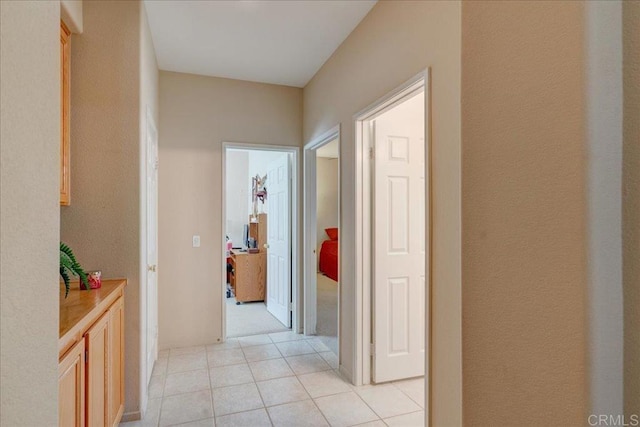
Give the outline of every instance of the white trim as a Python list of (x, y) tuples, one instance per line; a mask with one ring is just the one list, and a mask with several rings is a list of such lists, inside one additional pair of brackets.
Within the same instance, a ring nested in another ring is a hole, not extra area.
[(304, 225), (303, 234), (303, 256), (304, 298), (304, 335), (316, 335), (317, 310), (316, 267), (316, 258), (317, 235), (316, 231), (317, 215), (316, 197), (317, 193), (316, 168), (316, 150), (333, 140), (340, 137), (340, 126), (337, 125), (305, 145), (303, 154), (304, 158), (303, 201), (303, 221)]
[[(291, 216), (291, 239), (292, 251), (291, 268), (292, 280), (291, 285), (292, 293), (291, 297), (293, 310), (292, 323), (292, 331), (301, 332), (302, 324), (302, 280), (300, 280), (300, 271), (301, 259), (299, 247), (301, 216), (301, 210), (299, 204), (299, 182), (301, 174), (301, 168), (299, 163), (300, 148), (296, 147), (258, 143), (234, 142), (222, 142), (222, 207), (221, 236), (225, 236), (226, 222), (226, 154), (228, 149), (241, 149), (259, 151), (272, 151), (285, 152), (291, 154), (292, 173), (291, 198), (290, 202)], [(226, 341), (227, 336), (226, 327), (226, 270), (225, 265), (226, 243), (223, 237), (221, 241), (222, 251), (222, 275), (221, 279), (222, 305), (221, 309), (222, 317), (222, 342)]]
[(336, 125), (319, 136), (313, 139), (304, 146), (304, 150), (316, 150), (320, 148), (335, 139), (340, 137), (341, 128), (340, 124)]
[[(371, 238), (372, 233), (371, 210), (372, 197), (371, 192), (371, 176), (372, 170), (369, 154), (369, 128), (366, 123), (389, 109), (394, 107), (419, 90), (425, 90), (425, 141), (427, 146), (425, 152), (425, 173), (428, 178), (426, 201), (428, 250), (426, 262), (428, 289), (425, 293), (428, 322), (426, 342), (429, 346), (426, 352), (425, 371), (429, 391), (431, 380), (430, 372), (431, 348), (431, 306), (432, 272), (431, 268), (432, 244), (432, 208), (431, 193), (432, 177), (431, 156), (430, 89), (430, 70), (426, 69), (410, 79), (385, 96), (379, 99), (353, 116), (355, 128), (355, 147), (356, 151), (355, 162), (356, 173), (355, 186), (356, 210), (355, 214), (359, 224), (356, 228), (356, 271), (355, 284), (356, 288), (355, 315), (356, 327), (355, 334), (356, 350), (354, 354), (354, 373), (353, 382), (357, 385), (369, 384), (371, 380), (371, 296), (371, 275), (372, 269)], [(430, 398), (426, 396), (427, 411)]]
[[(339, 124), (310, 141), (304, 147), (304, 195), (303, 199), (304, 207), (303, 254), (304, 264), (303, 268), (304, 296), (304, 335), (315, 335), (317, 322), (317, 258), (316, 254), (317, 242), (317, 207), (316, 203), (317, 189), (316, 150), (336, 139), (339, 143), (339, 150), (341, 150), (341, 130)], [(338, 358), (340, 353), (339, 337), (340, 333), (340, 294), (341, 286), (338, 282), (338, 305), (337, 309), (338, 317), (337, 327), (338, 339)], [(341, 156), (338, 156), (338, 173), (339, 193), (338, 200), (340, 200), (341, 188), (340, 172)], [(339, 239), (339, 250), (338, 271), (341, 272), (341, 261), (342, 247)], [(340, 229), (341, 219), (341, 206), (340, 201), (338, 207), (339, 213), (338, 226)]]
[(128, 422), (137, 421), (142, 419), (142, 411), (138, 410), (138, 411), (127, 412), (123, 414), (120, 421), (123, 422), (121, 423)]

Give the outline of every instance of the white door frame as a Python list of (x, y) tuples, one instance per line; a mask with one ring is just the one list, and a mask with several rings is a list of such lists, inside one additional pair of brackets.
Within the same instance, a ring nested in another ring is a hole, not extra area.
[[(150, 130), (155, 134), (156, 142), (156, 159), (159, 155), (159, 142), (157, 129), (151, 109), (147, 104), (145, 118), (145, 136), (141, 147), (140, 166), (142, 172), (140, 176), (140, 187), (141, 195), (140, 202), (141, 214), (140, 219), (141, 239), (140, 252), (140, 287), (141, 291), (139, 304), (141, 315), (139, 344), (141, 350), (139, 379), (140, 377), (140, 409), (139, 413), (141, 417), (146, 413), (148, 400), (148, 388), (150, 376), (150, 372), (153, 368), (153, 363), (149, 367), (148, 360), (149, 345), (148, 334), (148, 322), (151, 315), (148, 298), (148, 276), (149, 272), (148, 255), (148, 207), (149, 203), (148, 184), (149, 136)], [(157, 359), (158, 351), (158, 284), (156, 275), (156, 284), (155, 319), (156, 329), (154, 363)], [(130, 419), (137, 416), (136, 412), (123, 414), (123, 420)], [(156, 217), (156, 265), (157, 263), (157, 242), (158, 234)], [(157, 193), (154, 201), (158, 201)], [(156, 182), (156, 191), (159, 189)], [(156, 216), (158, 211), (156, 206)]]
[[(410, 79), (391, 92), (354, 115), (356, 159), (356, 218), (359, 218), (359, 224), (356, 228), (356, 302), (355, 306), (356, 334), (356, 350), (354, 354), (354, 381), (356, 385), (369, 384), (371, 380), (371, 347), (372, 337), (371, 333), (372, 261), (372, 223), (371, 219), (372, 199), (372, 170), (370, 162), (369, 130), (365, 123), (401, 102), (421, 88), (425, 90), (425, 175), (428, 179), (425, 198), (427, 205), (424, 210), (427, 216), (426, 237), (428, 241), (425, 265), (427, 280), (427, 288), (425, 304), (428, 324), (426, 328), (425, 376), (427, 381), (427, 391), (430, 391), (431, 377), (430, 372), (432, 311), (431, 307), (432, 277), (432, 201), (431, 197), (432, 179), (431, 148), (430, 69), (426, 69)], [(431, 398), (426, 396), (427, 407)]]
[[(303, 271), (304, 277), (304, 335), (315, 335), (317, 323), (317, 238), (317, 175), (316, 150), (336, 139), (340, 142), (340, 125), (336, 125), (308, 143), (304, 147), (304, 205), (303, 209), (304, 215), (303, 243), (304, 259)], [(340, 284), (338, 284), (338, 306), (337, 310), (338, 316), (338, 356), (339, 354), (340, 316)], [(341, 217), (340, 198), (342, 181), (338, 178), (339, 187), (338, 192), (339, 207), (338, 228), (340, 228)], [(341, 272), (341, 241), (339, 238), (338, 249), (339, 256), (338, 263), (338, 271)], [(338, 160), (338, 172), (340, 175), (340, 164), (341, 160), (339, 155)]]
[(291, 172), (291, 178), (292, 182), (290, 199), (291, 219), (291, 247), (292, 251), (291, 268), (291, 294), (293, 315), (292, 320), (292, 331), (302, 332), (303, 319), (302, 288), (302, 282), (300, 278), (300, 272), (301, 259), (299, 247), (299, 242), (301, 233), (300, 226), (301, 211), (299, 201), (299, 180), (301, 173), (301, 168), (299, 164), (299, 158), (300, 148), (296, 147), (255, 143), (231, 142), (222, 142), (222, 181), (221, 193), (222, 197), (221, 234), (221, 246), (222, 250), (221, 255), (222, 268), (221, 283), (222, 305), (221, 309), (222, 317), (222, 342), (227, 340), (226, 325), (226, 243), (224, 238), (226, 227), (226, 171), (227, 149), (240, 149), (256, 151), (275, 151), (291, 154), (292, 167)]

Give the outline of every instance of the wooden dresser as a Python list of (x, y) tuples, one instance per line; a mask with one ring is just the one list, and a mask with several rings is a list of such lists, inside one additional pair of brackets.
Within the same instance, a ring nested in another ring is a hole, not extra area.
[(59, 358), (59, 426), (118, 426), (124, 410), (124, 290), (126, 279), (102, 280), (102, 287), (94, 290), (80, 290), (78, 282), (72, 282), (68, 297), (64, 297), (64, 285), (61, 286), (60, 303)]
[(230, 260), (232, 271), (230, 278), (230, 284), (235, 294), (236, 302), (264, 301), (265, 297), (266, 281), (266, 260), (267, 252), (263, 251), (253, 254), (232, 250)]

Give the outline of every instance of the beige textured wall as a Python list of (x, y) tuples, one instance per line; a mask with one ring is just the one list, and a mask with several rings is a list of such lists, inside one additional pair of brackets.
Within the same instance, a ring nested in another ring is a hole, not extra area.
[[(222, 337), (221, 313), (222, 307), (222, 240), (224, 236), (221, 205), (222, 187), (222, 142), (246, 142), (293, 146), (300, 146), (302, 134), (301, 124), (302, 91), (296, 88), (162, 71), (160, 75), (159, 170), (159, 307), (160, 349), (212, 343)], [(191, 238), (195, 234), (201, 235), (201, 248), (192, 248)]]
[(435, 1), (398, 2), (378, 3), (324, 65), (304, 89), (304, 141), (308, 142), (337, 124), (342, 123), (341, 148), (341, 179), (343, 184), (341, 198), (342, 271), (340, 340), (341, 364), (353, 374), (355, 293), (355, 253), (354, 236), (356, 222), (354, 201), (355, 159), (353, 115), (427, 67), (432, 67), (432, 110), (434, 210), (433, 333), (434, 344), (432, 381), (433, 385), (432, 416), (434, 426), (461, 425), (461, 392), (460, 225), (460, 24), (460, 3)]
[(640, 209), (640, 2), (625, 1), (623, 5), (623, 47), (624, 122), (623, 163), (623, 271), (624, 293), (624, 381), (625, 413), (628, 417), (632, 414), (640, 415)]
[(586, 276), (584, 73), (583, 68), (584, 4), (577, 2), (464, 2), (462, 10), (462, 105), (463, 171), (462, 175), (463, 279), (463, 395), (465, 424), (477, 426), (514, 425), (584, 425), (587, 397), (585, 308)]
[(58, 271), (59, 211), (60, 66), (59, 53), (59, 29), (60, 7), (58, 2), (2, 2), (0, 7), (0, 312), (0, 426), (57, 426), (58, 366), (57, 354), (59, 305)]
[(72, 36), (71, 80), (71, 206), (61, 208), (61, 238), (73, 248), (81, 264), (88, 270), (101, 269), (104, 277), (125, 277), (129, 280), (125, 292), (125, 413), (135, 413), (140, 410), (140, 253), (140, 108), (140, 23), (141, 3), (135, 1), (127, 2), (92, 1), (84, 3), (84, 33)]

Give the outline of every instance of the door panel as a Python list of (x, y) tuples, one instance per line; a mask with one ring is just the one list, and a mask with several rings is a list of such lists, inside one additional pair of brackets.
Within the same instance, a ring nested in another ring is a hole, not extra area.
[(90, 426), (103, 426), (108, 424), (109, 402), (107, 386), (108, 380), (109, 358), (109, 336), (108, 332), (109, 316), (106, 312), (89, 330), (86, 334), (86, 348), (88, 355), (86, 370), (87, 374), (87, 387), (86, 391), (87, 407), (87, 424)]
[(425, 350), (424, 345), (425, 297), (425, 252), (426, 248), (425, 219), (425, 187), (424, 94), (420, 93), (376, 118), (372, 124), (374, 137), (373, 190), (373, 262), (373, 337), (374, 345), (373, 368), (373, 382), (384, 382), (424, 375)]
[(291, 253), (290, 186), (289, 154), (284, 154), (269, 164), (267, 168), (268, 207), (269, 211), (267, 217), (268, 225), (267, 229), (268, 235), (267, 296), (267, 310), (287, 327), (291, 327), (291, 319), (289, 305), (291, 298)]
[(59, 426), (82, 427), (85, 425), (85, 359), (85, 344), (84, 340), (80, 340), (66, 355), (59, 364), (59, 393), (58, 397), (59, 403)]

